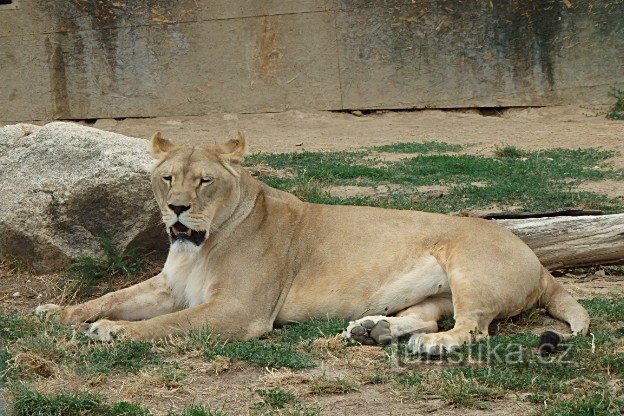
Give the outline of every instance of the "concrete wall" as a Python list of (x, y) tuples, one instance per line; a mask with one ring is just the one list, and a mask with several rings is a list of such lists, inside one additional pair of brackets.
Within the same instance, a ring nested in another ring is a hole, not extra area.
[(624, 87), (624, 0), (493, 0), (489, 1), (429, 0), (109, 0), (15, 0), (11, 6), (0, 6), (0, 121), (20, 120), (195, 115), (211, 112), (268, 112), (299, 108), (327, 110), (389, 108), (528, 106), (609, 102), (608, 90), (613, 87)]

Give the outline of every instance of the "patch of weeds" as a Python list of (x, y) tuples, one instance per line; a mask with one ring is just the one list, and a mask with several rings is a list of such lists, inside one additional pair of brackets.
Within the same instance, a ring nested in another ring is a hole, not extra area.
[(151, 412), (137, 404), (125, 402), (121, 402), (110, 404), (106, 404), (103, 396), (85, 392), (79, 393), (63, 393), (51, 396), (47, 396), (23, 386), (19, 386), (14, 393), (12, 402), (13, 412), (14, 416), (30, 416), (34, 415), (57, 416), (77, 415), (88, 416), (150, 416)]
[(201, 350), (205, 358), (212, 360), (219, 356), (224, 356), (232, 360), (239, 360), (249, 362), (263, 367), (300, 369), (311, 368), (315, 366), (312, 357), (300, 348), (309, 346), (312, 340), (323, 337), (330, 337), (341, 332), (346, 326), (346, 321), (338, 318), (317, 318), (301, 324), (289, 324), (266, 335), (261, 339), (253, 339), (245, 341), (225, 341), (205, 330), (192, 331), (176, 343), (175, 348), (181, 352), (192, 350)]
[(476, 381), (465, 377), (443, 372), (442, 376), (446, 380), (442, 384), (439, 393), (443, 401), (450, 405), (458, 407), (465, 407), (483, 409), (489, 408), (486, 401), (500, 398), (501, 394), (491, 387), (487, 387)]
[(407, 387), (412, 387), (417, 386), (422, 384), (425, 379), (424, 373), (418, 372), (410, 372), (412, 373), (405, 374), (399, 377), (398, 382)]
[(508, 366), (508, 371), (500, 366), (478, 367), (462, 367), (455, 369), (445, 370), (451, 375), (461, 374), (465, 378), (476, 381), (489, 388), (500, 388), (509, 391), (541, 393), (546, 393), (551, 394), (568, 392), (571, 388), (563, 382), (569, 380), (576, 378), (578, 372), (574, 370), (560, 372), (565, 376), (562, 380), (558, 369), (542, 365), (539, 363), (534, 362), (521, 365)]
[(16, 313), (5, 313), (0, 315), (0, 342), (14, 341), (19, 339), (38, 335), (43, 329), (44, 324), (39, 320), (33, 316), (26, 316)]
[(142, 368), (148, 365), (154, 365), (162, 363), (162, 357), (153, 351), (151, 343), (147, 342), (127, 340), (123, 340), (108, 344), (101, 343), (92, 345), (81, 354), (80, 360), (82, 364), (78, 369), (87, 374), (108, 374), (112, 372), (127, 372), (136, 373)]
[(214, 335), (207, 329), (195, 329), (197, 330), (192, 330), (180, 337), (176, 338), (174, 343), (172, 344), (177, 353), (182, 353), (195, 350), (201, 350), (208, 345), (211, 345), (220, 341), (218, 337)]
[(163, 384), (165, 388), (172, 389), (181, 386), (182, 382), (186, 377), (183, 373), (172, 367), (167, 366), (160, 369), (158, 373), (161, 378)]
[(383, 374), (364, 374), (361, 381), (364, 384), (372, 384), (374, 385), (379, 384), (383, 384), (388, 382), (392, 379), (389, 375)]
[[(137, 403), (123, 402), (117, 402), (104, 407), (104, 415), (109, 416), (152, 416), (152, 412)], [(108, 410), (105, 408), (108, 407)]]
[(84, 297), (89, 295), (93, 292), (94, 286), (108, 278), (109, 286), (112, 278), (116, 276), (132, 276), (138, 273), (143, 267), (143, 261), (141, 255), (141, 247), (132, 248), (122, 252), (114, 246), (109, 237), (105, 233), (99, 238), (99, 242), (103, 251), (103, 255), (99, 257), (80, 256), (70, 267), (65, 278), (73, 283), (72, 290), (80, 297)]
[(268, 407), (272, 409), (279, 409), (283, 408), (288, 405), (294, 404), (298, 402), (295, 396), (288, 392), (282, 389), (278, 388), (274, 388), (270, 389), (257, 389), (253, 391), (262, 399), (261, 407)]
[(475, 379), (468, 377), (461, 373), (448, 371), (424, 371), (419, 373), (414, 372), (402, 376), (399, 381), (402, 385), (406, 387), (409, 393), (419, 400), (424, 399), (431, 395), (438, 396), (447, 404), (452, 406), (484, 409), (488, 408), (486, 401), (492, 400), (503, 396), (498, 388), (488, 386)]
[(614, 89), (609, 94), (617, 100), (610, 109), (606, 112), (606, 118), (613, 120), (624, 120), (624, 90)]
[(620, 377), (624, 377), (624, 354), (621, 353), (617, 354), (606, 354), (598, 360), (599, 367), (603, 368), (610, 373), (614, 374)]
[(520, 159), (526, 156), (527, 153), (522, 150), (517, 148), (513, 146), (509, 146), (499, 147), (497, 146), (495, 150), (495, 156), (499, 158), (503, 158)]
[(309, 390), (311, 394), (323, 395), (326, 394), (344, 394), (358, 390), (357, 384), (349, 380), (341, 378), (334, 378), (332, 379), (322, 376), (311, 381), (309, 385)]
[(6, 380), (5, 379), (5, 373), (7, 370), (8, 366), (8, 362), (11, 358), (11, 356), (5, 346), (0, 345), (0, 381)]
[(590, 316), (597, 317), (611, 321), (624, 321), (624, 296), (616, 296), (610, 298), (598, 297), (590, 299), (581, 300), (581, 304), (587, 309)]
[(250, 339), (250, 340), (239, 342), (235, 341), (223, 343), (214, 343), (207, 345), (203, 348), (203, 353), (205, 357), (211, 360), (220, 355), (227, 357), (232, 360), (237, 360), (249, 362), (263, 367), (300, 369), (311, 368), (315, 366), (314, 362), (309, 355), (298, 352), (293, 344), (274, 342), (258, 339)]
[(270, 335), (280, 337), (282, 342), (293, 343), (297, 343), (311, 340), (319, 338), (328, 338), (338, 334), (342, 333), (347, 326), (348, 321), (342, 318), (315, 318), (303, 323), (286, 324), (280, 329), (273, 331)]
[(101, 396), (90, 393), (75, 393), (61, 394), (53, 396), (46, 396), (38, 392), (24, 388), (20, 388), (13, 397), (13, 411), (15, 416), (46, 415), (52, 416), (57, 415), (61, 416), (71, 414), (99, 415), (103, 400)]
[(452, 144), (443, 142), (429, 141), (417, 143), (415, 142), (400, 142), (392, 144), (379, 146), (372, 148), (374, 150), (379, 152), (398, 153), (418, 153), (422, 154), (431, 153), (435, 153), (458, 152), (462, 150), (464, 146), (457, 144)]
[(588, 415), (621, 416), (624, 412), (624, 400), (613, 396), (608, 390), (601, 392), (594, 392), (575, 397), (571, 399), (561, 400), (551, 405), (544, 411), (540, 412), (541, 415), (548, 416), (577, 416)]
[(171, 411), (168, 412), (168, 416), (227, 416), (227, 414), (219, 411), (215, 411), (201, 405), (192, 405), (185, 407), (181, 413), (178, 413)]
[(72, 330), (62, 325), (47, 321), (43, 321), (33, 315), (20, 315), (16, 313), (0, 314), (0, 353), (3, 357), (0, 364), (3, 369), (2, 375), (9, 380), (13, 379), (24, 380), (36, 376), (49, 376), (54, 369), (56, 364), (63, 361), (68, 355), (67, 344), (72, 337)]

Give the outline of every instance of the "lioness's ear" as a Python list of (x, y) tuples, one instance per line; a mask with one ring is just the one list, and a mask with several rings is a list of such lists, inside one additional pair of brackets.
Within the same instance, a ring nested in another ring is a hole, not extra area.
[(242, 132), (238, 131), (236, 139), (229, 140), (228, 142), (224, 143), (219, 146), (220, 153), (220, 157), (226, 161), (233, 163), (241, 163), (244, 157), (247, 153), (247, 146), (245, 137)]
[(168, 152), (172, 150), (174, 146), (172, 142), (162, 137), (161, 132), (156, 132), (153, 136), (151, 140), (150, 147), (150, 151), (154, 157), (159, 159), (165, 157)]

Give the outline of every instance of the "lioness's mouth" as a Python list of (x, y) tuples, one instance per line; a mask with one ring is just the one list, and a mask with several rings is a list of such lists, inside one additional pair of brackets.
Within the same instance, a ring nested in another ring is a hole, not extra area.
[(180, 222), (176, 222), (170, 229), (170, 235), (173, 242), (177, 240), (187, 240), (192, 242), (197, 245), (200, 245), (204, 240), (206, 235), (206, 231), (201, 231), (193, 230), (189, 228)]

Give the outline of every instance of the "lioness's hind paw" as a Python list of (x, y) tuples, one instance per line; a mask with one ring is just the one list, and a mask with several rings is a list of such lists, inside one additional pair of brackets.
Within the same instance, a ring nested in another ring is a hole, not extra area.
[(448, 352), (454, 351), (460, 347), (460, 344), (452, 337), (444, 333), (423, 334), (417, 333), (411, 336), (407, 344), (407, 351), (413, 354), (420, 354), (428, 356), (440, 356)]
[(390, 323), (384, 319), (375, 319), (376, 317), (370, 317), (374, 319), (371, 319), (364, 318), (350, 323), (345, 332), (344, 336), (349, 339), (352, 339), (364, 345), (373, 345), (378, 344), (387, 345), (391, 343), (393, 338), (391, 334)]

